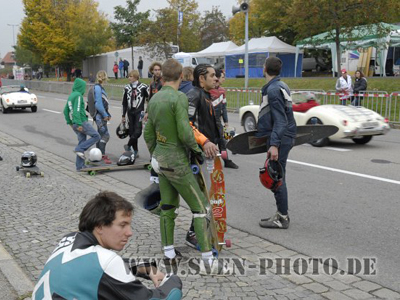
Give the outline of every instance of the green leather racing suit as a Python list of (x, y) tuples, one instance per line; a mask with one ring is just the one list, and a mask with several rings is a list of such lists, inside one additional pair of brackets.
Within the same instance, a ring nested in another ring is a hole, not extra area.
[(144, 131), (144, 138), (151, 155), (158, 163), (158, 170), (154, 170), (159, 173), (159, 183), (161, 195), (161, 203), (160, 226), (162, 242), (162, 246), (174, 245), (174, 235), (175, 219), (177, 215), (177, 210), (179, 206), (179, 194), (187, 202), (194, 216), (194, 228), (201, 252), (206, 252), (211, 250), (211, 241), (207, 229), (208, 223), (206, 218), (208, 202), (205, 195), (201, 190), (194, 175), (190, 167), (189, 151), (197, 155), (201, 155), (202, 151), (196, 142), (192, 129), (189, 123), (188, 112), (188, 100), (185, 94), (177, 91), (169, 86), (164, 86), (158, 93), (154, 95), (149, 103), (148, 110), (148, 119)]

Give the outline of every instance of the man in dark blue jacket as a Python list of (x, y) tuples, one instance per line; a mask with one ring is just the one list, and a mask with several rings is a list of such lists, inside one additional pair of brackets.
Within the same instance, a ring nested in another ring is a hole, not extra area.
[[(261, 136), (269, 136), (267, 144), (268, 151), (267, 158), (279, 161), (284, 171), (289, 153), (294, 144), (296, 133), (296, 125), (293, 114), (292, 105), (292, 100), (290, 96), (290, 90), (286, 84), (280, 80), (280, 74), (282, 67), (282, 61), (276, 57), (270, 57), (265, 60), (264, 71), (266, 77), (267, 83), (262, 89), (262, 104), (261, 102), (258, 124), (258, 131)], [(277, 207), (277, 211), (274, 216), (260, 221), (260, 226), (264, 228), (275, 228), (288, 229), (290, 221), (288, 213), (288, 197), (285, 176), (284, 176), (282, 185), (274, 192)]]

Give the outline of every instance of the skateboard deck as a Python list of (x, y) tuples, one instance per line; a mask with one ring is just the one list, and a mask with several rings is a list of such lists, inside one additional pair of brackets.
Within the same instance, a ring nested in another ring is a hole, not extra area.
[(127, 165), (123, 166), (119, 166), (116, 164), (92, 165), (88, 165), (84, 168), (79, 171), (82, 172), (86, 172), (90, 175), (93, 176), (97, 174), (95, 173), (102, 172), (110, 171), (131, 170), (140, 170), (149, 169), (150, 165), (149, 163), (138, 163), (140, 164)]
[[(237, 135), (233, 138), (227, 143), (227, 148), (234, 153), (239, 154), (243, 154), (247, 155), (254, 154), (264, 153), (268, 151), (267, 146), (268, 136), (258, 136), (258, 131), (251, 131)], [(328, 137), (334, 134), (338, 131), (338, 127), (331, 125), (305, 125), (303, 126), (297, 126), (297, 132), (294, 146), (300, 145), (305, 143), (309, 143), (320, 139)]]
[(226, 214), (225, 189), (224, 176), (222, 170), (222, 165), (219, 157), (216, 157), (214, 161), (214, 170), (210, 173), (207, 171), (206, 162), (200, 166), (196, 160), (196, 167), (192, 166), (192, 169), (196, 168), (195, 176), (201, 189), (208, 200), (210, 206), (207, 212), (207, 217), (209, 221), (209, 232), (212, 242), (213, 248), (219, 252), (220, 252), (225, 244), (229, 248), (231, 244), (230, 240), (225, 240), (224, 235), (226, 231)]
[(37, 166), (29, 167), (17, 166), (16, 169), (16, 171), (22, 171), (24, 174), (26, 178), (30, 178), (33, 175), (41, 175), (39, 176), (44, 177), (44, 172), (41, 171)]

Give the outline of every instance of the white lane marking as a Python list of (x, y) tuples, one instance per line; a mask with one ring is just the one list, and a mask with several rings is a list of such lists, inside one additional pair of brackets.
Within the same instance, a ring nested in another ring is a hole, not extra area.
[(61, 112), (50, 110), (46, 109), (42, 109), (42, 110), (47, 111), (52, 113), (61, 114)]
[(286, 161), (293, 163), (306, 166), (322, 169), (334, 172), (336, 172), (351, 175), (381, 181), (400, 185), (400, 181), (384, 178), (365, 174), (354, 172), (338, 169), (319, 165), (302, 162), (298, 161), (290, 160), (289, 159)]
[(66, 101), (67, 99), (58, 98), (54, 98), (55, 100), (62, 101)]
[[(342, 148), (330, 147), (320, 147), (320, 149), (326, 150), (330, 150), (334, 151), (345, 152), (352, 151), (354, 150)], [(301, 146), (312, 147), (312, 145), (310, 144), (304, 144)]]
[(327, 147), (322, 147), (322, 149), (329, 150), (337, 151), (342, 152), (353, 151), (350, 149), (341, 148)]

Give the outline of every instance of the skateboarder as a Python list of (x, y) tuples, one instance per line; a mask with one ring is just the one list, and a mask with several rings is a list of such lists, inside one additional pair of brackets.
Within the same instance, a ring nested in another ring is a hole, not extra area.
[[(267, 158), (280, 163), (285, 174), (286, 163), (290, 151), (294, 144), (294, 140), (296, 136), (296, 125), (293, 114), (292, 105), (292, 100), (290, 96), (290, 90), (288, 86), (280, 80), (280, 74), (282, 67), (282, 61), (276, 57), (270, 57), (266, 59), (264, 66), (264, 73), (266, 77), (267, 84), (262, 89), (262, 102), (260, 108), (258, 123), (258, 131), (261, 136), (269, 136), (267, 144), (268, 151)], [(277, 211), (274, 216), (261, 220), (259, 225), (264, 228), (273, 228), (288, 229), (290, 221), (288, 213), (288, 197), (285, 176), (284, 176), (282, 185), (274, 192), (277, 207)]]
[[(209, 141), (219, 146), (220, 151), (226, 151), (226, 147), (217, 122), (211, 98), (210, 91), (215, 88), (216, 81), (215, 70), (211, 65), (203, 64), (199, 64), (194, 70), (194, 75), (193, 88), (187, 94), (189, 102), (189, 118), (193, 125), (203, 134), (207, 137)], [(197, 248), (197, 241), (192, 222), (191, 228), (189, 230), (186, 237), (186, 243), (193, 248)], [(237, 169), (239, 167), (231, 160), (227, 158), (224, 159), (225, 167)]]
[[(58, 245), (49, 258), (33, 291), (32, 299), (152, 299), (181, 299), (182, 281), (175, 275), (167, 277), (154, 266), (149, 265), (137, 266), (138, 271), (134, 274), (126, 266), (123, 259), (114, 251), (121, 251), (125, 246), (132, 235), (132, 227), (133, 207), (130, 202), (113, 192), (103, 191), (98, 194), (85, 205), (79, 217), (79, 232), (73, 232), (63, 237)], [(148, 275), (154, 284), (155, 289), (149, 289), (134, 276)], [(160, 286), (161, 281), (165, 282)]]
[[(210, 91), (215, 88), (217, 79), (215, 75), (215, 70), (211, 65), (205, 64), (199, 64), (194, 70), (194, 75), (193, 88), (187, 94), (189, 102), (189, 118), (193, 125), (213, 143), (219, 146), (220, 151), (226, 151), (226, 147), (219, 129), (211, 98)], [(238, 166), (230, 159), (227, 158), (223, 160), (226, 168), (231, 168), (238, 169)]]
[(139, 82), (139, 74), (137, 70), (133, 70), (129, 72), (129, 79), (130, 83), (125, 86), (124, 90), (124, 94), (122, 102), (122, 123), (126, 123), (126, 114), (128, 115), (129, 125), (128, 129), (129, 131), (129, 140), (127, 145), (125, 145), (125, 151), (132, 151), (137, 159), (138, 155), (138, 140), (142, 133), (142, 121), (144, 114), (144, 109), (145, 103), (149, 98), (147, 85)]
[(177, 91), (182, 79), (182, 65), (174, 59), (169, 59), (162, 65), (164, 85), (161, 91), (156, 94), (149, 103), (148, 110), (148, 121), (145, 127), (144, 136), (146, 143), (152, 157), (152, 166), (159, 175), (159, 182), (161, 194), (160, 212), (160, 226), (163, 250), (165, 255), (164, 260), (166, 264), (176, 264), (176, 260), (182, 257), (180, 253), (174, 249), (174, 234), (175, 220), (179, 203), (179, 194), (187, 202), (194, 216), (194, 227), (202, 255), (200, 266), (203, 271), (207, 266), (211, 268), (211, 275), (218, 271), (218, 261), (213, 258), (211, 242), (207, 232), (208, 222), (206, 218), (208, 201), (205, 195), (201, 190), (191, 169), (188, 150), (200, 160), (203, 160), (203, 154), (196, 141), (188, 117), (188, 104), (187, 97), (182, 93)]
[(107, 165), (112, 163), (109, 158), (106, 154), (106, 145), (110, 138), (107, 122), (111, 120), (111, 115), (109, 112), (109, 104), (107, 95), (103, 86), (107, 82), (108, 78), (106, 71), (100, 69), (96, 76), (96, 84), (94, 88), (95, 101), (96, 113), (95, 120), (101, 139), (97, 144), (97, 148), (101, 149), (102, 155), (102, 159)]
[[(78, 171), (85, 166), (85, 156), (84, 152), (99, 141), (100, 141), (100, 135), (92, 126), (88, 121), (85, 108), (85, 104), (83, 96), (86, 90), (86, 82), (78, 77), (74, 82), (73, 88), (71, 93), (68, 99), (64, 109), (64, 116), (67, 124), (71, 126), (78, 138), (78, 144), (74, 151), (76, 154), (76, 170)], [(88, 135), (91, 137), (87, 140)]]

